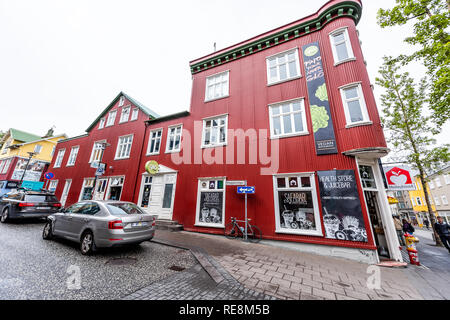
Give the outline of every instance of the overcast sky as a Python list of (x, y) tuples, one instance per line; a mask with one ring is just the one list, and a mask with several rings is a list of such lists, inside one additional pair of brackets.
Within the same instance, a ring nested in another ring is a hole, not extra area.
[[(225, 2), (216, 0), (164, 1), (114, 0), (38, 1), (0, 0), (0, 131), (15, 128), (44, 135), (50, 127), (55, 126), (55, 133), (65, 133), (69, 136), (81, 135), (120, 91), (125, 92), (159, 114), (164, 115), (190, 109), (191, 79), (189, 61), (211, 53), (215, 41), (218, 50), (314, 13), (328, 1), (324, 0), (281, 0), (276, 2), (267, 0), (229, 0)], [(401, 41), (411, 32), (406, 28), (397, 27), (383, 30), (376, 25), (376, 12), (380, 7), (387, 8), (394, 6), (395, 0), (363, 0), (363, 12), (358, 27), (370, 78), (373, 84), (384, 55), (395, 55), (408, 51), (408, 46)], [(450, 126), (446, 125), (445, 134), (440, 136), (438, 142), (449, 142)], [(378, 97), (382, 89), (375, 87), (379, 111), (381, 107)], [(418, 68), (411, 70), (419, 76), (424, 72)]]

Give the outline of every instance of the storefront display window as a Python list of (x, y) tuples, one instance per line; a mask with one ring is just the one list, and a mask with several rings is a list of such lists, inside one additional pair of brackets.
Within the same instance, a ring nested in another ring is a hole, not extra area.
[(308, 173), (302, 174), (291, 174), (274, 177), (274, 192), (276, 223), (276, 232), (283, 233), (287, 233), (305, 235), (322, 235), (318, 205), (314, 179), (314, 174)]
[(224, 187), (225, 183), (224, 178), (209, 178), (207, 179), (200, 179), (198, 187), (197, 211), (196, 218), (196, 225), (205, 226), (216, 227), (220, 228), (224, 226), (225, 193)]

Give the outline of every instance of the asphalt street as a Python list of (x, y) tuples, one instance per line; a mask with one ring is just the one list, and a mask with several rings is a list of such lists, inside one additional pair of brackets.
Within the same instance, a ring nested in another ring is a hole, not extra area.
[(80, 253), (78, 244), (62, 240), (47, 241), (42, 239), (41, 233), (44, 225), (42, 221), (22, 221), (5, 224), (0, 224), (0, 299), (120, 299), (154, 282), (164, 279), (181, 271), (195, 266), (197, 262), (190, 252), (182, 249), (166, 246), (152, 242), (145, 242), (138, 246), (108, 249), (102, 249), (93, 256), (84, 256)]

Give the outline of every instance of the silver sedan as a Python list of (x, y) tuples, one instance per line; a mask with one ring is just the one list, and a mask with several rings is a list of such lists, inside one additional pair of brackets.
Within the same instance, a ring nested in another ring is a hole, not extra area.
[(44, 239), (49, 240), (56, 236), (80, 243), (81, 254), (88, 255), (100, 247), (109, 247), (127, 244), (136, 244), (150, 240), (154, 237), (156, 217), (145, 212), (133, 203), (120, 201), (81, 201), (67, 208), (63, 209), (59, 212), (49, 216), (42, 235)]

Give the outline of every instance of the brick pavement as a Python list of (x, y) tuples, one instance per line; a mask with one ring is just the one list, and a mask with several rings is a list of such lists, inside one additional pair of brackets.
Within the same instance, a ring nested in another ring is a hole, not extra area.
[[(155, 241), (182, 247), (189, 248), (207, 263), (205, 267), (201, 273), (197, 268), (178, 274), (176, 279), (167, 278), (164, 283), (154, 283), (148, 291), (156, 294), (149, 294), (144, 291), (135, 294), (134, 298), (142, 298), (157, 299), (158, 286), (168, 286), (168, 291), (164, 289), (160, 292), (171, 292), (170, 297), (178, 299), (210, 299), (214, 298), (233, 299), (267, 299), (274, 297), (279, 299), (300, 300), (322, 299), (333, 300), (393, 300), (404, 300), (423, 299), (422, 295), (417, 291), (404, 269), (388, 268), (379, 268), (381, 279), (380, 289), (371, 289), (367, 288), (368, 270), (369, 265), (348, 260), (315, 255), (264, 244), (253, 244), (237, 240), (232, 240), (219, 236), (187, 232), (169, 232), (158, 230), (155, 237)], [(208, 284), (205, 295), (191, 289), (197, 282), (204, 283), (207, 278), (211, 280)], [(185, 277), (187, 292), (197, 292), (199, 295), (190, 296), (179, 292), (184, 292), (181, 283)], [(203, 271), (207, 271), (212, 277), (207, 277)], [(162, 295), (163, 299), (170, 298), (166, 295)], [(234, 292), (227, 296), (225, 292)]]

